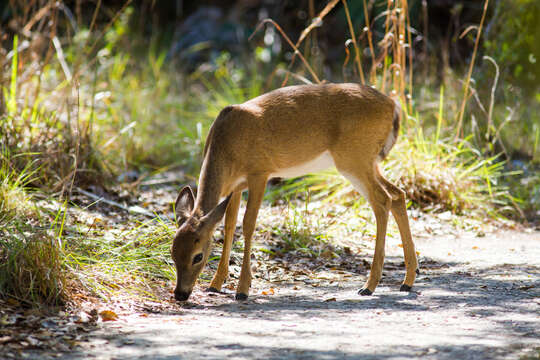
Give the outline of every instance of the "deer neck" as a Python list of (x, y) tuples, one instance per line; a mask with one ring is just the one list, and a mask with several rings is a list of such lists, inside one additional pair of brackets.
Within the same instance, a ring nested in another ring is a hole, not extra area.
[(197, 195), (194, 208), (200, 211), (204, 216), (216, 207), (220, 199), (223, 185), (223, 176), (222, 171), (215, 161), (211, 161), (208, 153), (203, 162), (200, 175)]

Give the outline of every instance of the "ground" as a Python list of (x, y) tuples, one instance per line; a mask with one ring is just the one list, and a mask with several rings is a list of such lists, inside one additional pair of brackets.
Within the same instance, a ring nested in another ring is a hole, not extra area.
[[(403, 358), (442, 359), (502, 359), (529, 356), (536, 359), (540, 354), (540, 233), (505, 232), (483, 238), (423, 239), (417, 242), (424, 255), (422, 272), (412, 293), (398, 292), (403, 271), (387, 270), (383, 282), (372, 297), (360, 297), (357, 293), (365, 277), (330, 271), (321, 273), (317, 283), (301, 274), (292, 281), (277, 283), (256, 282), (250, 300), (245, 303), (234, 302), (232, 293), (217, 295), (196, 291), (192, 302), (182, 305), (175, 311), (153, 314), (133, 314), (117, 322), (104, 324), (81, 350), (63, 357), (69, 359), (85, 356), (100, 359), (220, 359), (229, 358), (252, 359), (395, 359)], [(387, 264), (402, 263), (399, 251), (389, 251)]]
[[(301, 248), (285, 252), (279, 238), (291, 232), (301, 233), (299, 219), (313, 226), (316, 233), (326, 228), (326, 223), (316, 224), (307, 219), (307, 212), (319, 218), (337, 218), (349, 224), (353, 221), (335, 209), (324, 213), (315, 205), (298, 216), (292, 216), (283, 230), (273, 228), (276, 218), (291, 210), (266, 205), (261, 214), (254, 264), (254, 279), (249, 300), (241, 303), (234, 300), (234, 289), (239, 273), (241, 243), (237, 243), (231, 262), (231, 275), (222, 294), (204, 292), (216, 262), (211, 263), (209, 271), (188, 302), (178, 303), (172, 298), (172, 283), (163, 289), (162, 301), (137, 301), (113, 300), (97, 309), (77, 314), (58, 314), (37, 324), (38, 332), (16, 343), (9, 335), (0, 336), (0, 358), (65, 359), (93, 358), (98, 359), (380, 359), (539, 359), (540, 352), (540, 231), (487, 225), (480, 221), (468, 226), (456, 226), (456, 217), (448, 213), (428, 215), (413, 210), (409, 212), (420, 261), (421, 272), (411, 293), (398, 292), (404, 274), (403, 252), (393, 223), (387, 242), (383, 279), (373, 296), (363, 297), (357, 294), (366, 278), (373, 251), (372, 226), (368, 218), (366, 233), (349, 239), (340, 225), (333, 236), (344, 240), (310, 247), (318, 251), (318, 257)], [(47, 331), (65, 339), (50, 346), (38, 335)], [(99, 317), (96, 312), (109, 309), (118, 319), (108, 322), (106, 312)], [(2, 326), (9, 327), (11, 318), (4, 316)]]

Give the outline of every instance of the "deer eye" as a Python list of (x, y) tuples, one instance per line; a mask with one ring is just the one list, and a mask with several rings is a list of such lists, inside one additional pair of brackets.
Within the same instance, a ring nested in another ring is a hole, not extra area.
[(193, 259), (193, 265), (194, 265), (202, 261), (203, 257), (203, 253), (200, 253), (196, 255)]

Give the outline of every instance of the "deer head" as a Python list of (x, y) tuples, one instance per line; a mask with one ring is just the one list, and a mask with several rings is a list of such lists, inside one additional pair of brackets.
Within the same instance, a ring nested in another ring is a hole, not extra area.
[(174, 293), (177, 300), (183, 301), (188, 299), (198, 278), (208, 259), (211, 250), (212, 236), (217, 223), (222, 219), (226, 210), (230, 197), (228, 197), (207, 214), (203, 214), (200, 210), (194, 209), (195, 199), (192, 189), (187, 185), (180, 191), (175, 205), (177, 224), (178, 228), (172, 245), (171, 252), (172, 258), (175, 264), (177, 273), (177, 284)]

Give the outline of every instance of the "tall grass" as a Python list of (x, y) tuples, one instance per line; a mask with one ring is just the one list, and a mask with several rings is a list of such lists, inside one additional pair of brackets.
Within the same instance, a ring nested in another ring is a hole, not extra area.
[[(376, 87), (392, 96), (402, 104), (403, 114), (402, 138), (383, 168), (406, 190), (413, 205), (421, 208), (462, 213), (467, 210), (482, 210), (482, 214), (493, 213), (494, 209), (508, 210), (513, 198), (506, 187), (500, 185), (501, 178), (512, 174), (504, 171), (502, 157), (495, 155), (484, 157), (481, 148), (473, 145), (470, 141), (477, 136), (473, 133), (462, 137), (461, 130), (466, 102), (468, 98), (469, 84), (488, 3), (486, 0), (476, 38), (474, 52), (464, 86), (464, 93), (457, 122), (457, 132), (461, 135), (453, 138), (453, 120), (444, 116), (445, 102), (443, 86), (440, 90), (438, 112), (426, 116), (436, 118), (435, 131), (424, 132), (425, 123), (420, 115), (414, 98), (412, 40), (411, 27), (407, 0), (387, 1), (386, 9), (383, 13), (385, 32), (380, 38), (374, 39), (374, 33), (371, 28), (367, 3), (363, 3), (365, 28), (364, 33), (365, 44), (359, 43), (346, 0), (341, 0), (351, 37), (348, 41), (354, 49), (355, 80)], [(316, 190), (323, 197), (351, 194), (352, 187), (335, 172), (331, 171), (290, 182), (281, 190), (285, 192), (295, 192), (302, 188)], [(312, 21), (311, 25), (305, 28), (294, 45), (275, 21), (266, 18), (261, 24), (269, 23), (278, 28), (308, 71), (313, 81), (318, 83), (322, 81), (303, 58), (299, 48), (300, 44), (330, 10), (339, 5), (340, 1), (331, 1)], [(369, 67), (362, 58), (363, 46), (369, 50), (371, 62)], [(343, 66), (345, 70), (349, 60), (349, 53), (346, 43), (347, 57)], [(365, 67), (370, 69), (368, 79), (364, 74)], [(490, 104), (490, 117), (492, 112), (493, 98)], [(294, 56), (288, 68), (294, 63)]]
[(109, 299), (113, 296), (129, 293), (149, 298), (155, 298), (154, 292), (155, 287), (170, 287), (169, 281), (174, 279), (175, 273), (172, 261), (170, 257), (170, 241), (174, 234), (174, 224), (158, 219), (134, 224), (125, 230), (109, 229), (100, 225), (96, 225), (91, 228), (82, 224), (77, 224), (71, 228), (70, 235), (65, 237), (66, 247), (65, 268), (77, 279), (79, 288), (88, 293), (98, 296), (103, 299)]
[(36, 305), (44, 303), (56, 305), (65, 300), (64, 288), (66, 281), (62, 268), (63, 256), (53, 228), (47, 226), (47, 221), (51, 218), (45, 213), (41, 213), (32, 203), (32, 197), (25, 188), (33, 179), (36, 172), (30, 163), (21, 170), (14, 169), (13, 160), (7, 149), (3, 148), (0, 154), (0, 297), (8, 298), (25, 305)]

